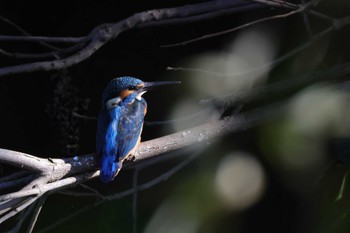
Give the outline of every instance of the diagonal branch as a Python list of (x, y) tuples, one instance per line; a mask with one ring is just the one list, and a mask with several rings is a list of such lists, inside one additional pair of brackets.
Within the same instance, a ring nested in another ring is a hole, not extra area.
[(28, 170), (34, 172), (44, 172), (47, 168), (48, 163), (47, 163), (45, 159), (39, 158), (25, 153), (19, 152), (3, 149), (0, 148), (0, 161), (3, 161), (2, 162), (10, 165), (19, 166), (25, 170)]
[[(0, 196), (0, 210), (5, 203), (32, 197), (35, 199), (50, 191), (56, 191), (82, 183), (99, 175), (99, 171), (96, 171), (97, 161), (93, 154), (64, 159), (45, 159), (18, 152), (2, 149), (0, 151), (0, 161), (19, 167), (23, 165), (28, 170), (41, 173), (39, 177), (23, 188), (19, 187), (18, 191), (5, 194)], [(273, 106), (239, 115), (236, 117), (230, 117), (220, 120), (215, 121), (186, 130), (141, 143), (135, 154), (135, 162), (158, 156), (165, 153), (197, 144), (197, 145), (206, 144), (211, 140), (225, 135), (229, 133), (243, 130), (260, 124), (276, 117), (283, 111), (282, 107)], [(15, 215), (18, 211), (8, 207), (3, 211), (4, 216), (0, 218), (0, 223)], [(33, 202), (33, 199), (28, 199), (23, 202), (19, 205), (20, 210), (26, 209), (28, 201)], [(13, 153), (15, 159), (5, 159), (11, 157)], [(18, 161), (17, 165), (15, 162), (16, 158)], [(33, 168), (38, 165), (38, 169)]]

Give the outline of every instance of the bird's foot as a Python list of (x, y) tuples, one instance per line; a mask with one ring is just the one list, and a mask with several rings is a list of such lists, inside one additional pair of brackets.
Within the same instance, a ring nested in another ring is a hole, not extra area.
[(130, 162), (135, 161), (136, 158), (135, 155), (130, 155), (129, 157), (128, 155), (127, 161), (132, 161)]

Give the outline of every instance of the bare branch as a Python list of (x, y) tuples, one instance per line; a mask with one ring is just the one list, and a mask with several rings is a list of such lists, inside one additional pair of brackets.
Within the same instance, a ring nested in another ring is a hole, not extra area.
[(7, 164), (15, 166), (34, 172), (42, 172), (46, 170), (48, 164), (47, 160), (40, 158), (27, 154), (20, 152), (13, 151), (0, 148), (0, 161)]
[(231, 15), (236, 13), (240, 13), (246, 11), (264, 7), (263, 5), (251, 4), (251, 5), (244, 3), (246, 4), (238, 4), (236, 3), (235, 7), (221, 8), (216, 11), (204, 13), (205, 14), (195, 15), (191, 16), (191, 15), (181, 18), (174, 18), (166, 19), (159, 21), (154, 21), (148, 22), (144, 24), (140, 24), (138, 27), (140, 28), (147, 27), (161, 26), (168, 25), (176, 25), (183, 24), (191, 22), (191, 23), (205, 21), (203, 20), (208, 20), (227, 15)]
[(90, 187), (89, 186), (84, 184), (80, 184), (80, 188), (81, 187), (89, 191), (93, 194), (95, 194), (95, 196), (97, 196), (101, 198), (103, 198), (103, 195), (101, 194), (96, 190)]
[(285, 1), (275, 0), (248, 0), (250, 1), (260, 3), (264, 5), (267, 5), (277, 7), (288, 9), (297, 9), (298, 7), (298, 5)]
[(19, 41), (24, 42), (22, 41), (29, 42), (40, 42), (59, 43), (81, 43), (86, 42), (90, 39), (87, 37), (54, 37), (34, 36), (16, 36), (0, 35), (0, 41)]
[(57, 52), (53, 52), (39, 53), (14, 53), (6, 51), (2, 49), (0, 49), (0, 54), (1, 54), (8, 57), (18, 59), (38, 59), (49, 58), (57, 56)]
[(94, 42), (92, 42), (79, 52), (67, 58), (58, 60), (31, 63), (20, 65), (1, 68), (0, 69), (0, 76), (17, 74), (20, 73), (24, 73), (38, 71), (46, 71), (62, 69), (76, 64), (86, 59), (87, 58), (97, 50), (105, 43), (100, 40), (94, 40)]
[[(296, 9), (300, 8), (303, 12), (304, 11), (308, 8), (316, 6), (319, 2), (319, 0), (314, 0), (302, 5), (299, 5), (291, 3), (286, 1), (272, 0), (247, 0), (251, 2), (261, 3), (262, 4), (280, 8), (289, 9)], [(330, 22), (334, 21), (334, 18), (333, 18), (329, 16), (313, 10), (307, 10), (307, 12), (319, 18), (326, 20)]]
[(19, 32), (24, 35), (29, 36), (30, 34), (25, 30), (21, 27), (13, 22), (7, 18), (1, 15), (0, 16), (0, 20), (6, 23), (17, 30)]
[[(189, 22), (188, 18), (194, 16), (199, 18), (204, 14), (207, 18), (209, 13), (219, 16), (217, 12), (221, 10), (227, 11), (227, 9), (231, 8), (233, 9), (238, 6), (236, 1), (227, 1), (219, 2), (213, 1), (211, 2), (196, 4), (181, 7), (153, 10), (135, 14), (119, 22), (111, 24), (105, 24), (98, 26), (92, 30), (88, 37), (89, 41), (87, 45), (78, 52), (66, 58), (50, 61), (37, 62), (0, 68), (0, 76), (10, 75), (38, 71), (48, 71), (66, 68), (79, 63), (94, 54), (98, 49), (111, 40), (114, 39), (121, 34), (121, 33), (136, 27), (144, 26), (151, 22), (157, 22), (165, 20), (174, 19), (172, 22), (181, 22), (184, 18)], [(252, 6), (252, 3), (239, 2), (239, 6), (248, 5)], [(46, 39), (49, 40), (58, 40), (63, 38)], [(83, 37), (77, 40), (85, 40), (87, 37)], [(67, 41), (75, 41), (75, 39), (71, 38)], [(33, 39), (39, 39), (34, 37)]]
[(82, 42), (81, 44), (77, 44), (63, 49), (58, 48), (51, 52), (35, 53), (25, 53), (9, 52), (2, 49), (0, 49), (0, 53), (5, 56), (12, 58), (19, 59), (45, 59), (43, 58), (52, 59), (58, 59), (65, 55), (75, 52), (79, 50), (83, 47), (84, 44)]

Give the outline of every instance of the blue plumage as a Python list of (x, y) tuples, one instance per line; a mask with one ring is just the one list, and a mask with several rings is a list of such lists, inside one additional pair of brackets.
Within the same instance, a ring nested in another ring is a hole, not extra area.
[(119, 168), (120, 164), (117, 156), (118, 140), (117, 141), (118, 136), (118, 132), (116, 129), (119, 123), (121, 108), (117, 107), (109, 111), (105, 110), (107, 109), (102, 109), (100, 113), (98, 124), (97, 145), (97, 154), (102, 155), (101, 166), (101, 173), (100, 177), (103, 182), (107, 182), (113, 179)]
[(144, 118), (147, 108), (147, 102), (140, 96), (150, 89), (155, 86), (178, 83), (179, 82), (163, 82), (147, 83), (132, 77), (120, 77), (110, 81), (103, 93), (102, 100), (102, 107), (99, 115), (96, 142), (96, 151), (97, 155), (100, 159), (100, 178), (102, 182), (111, 182), (121, 169), (123, 160), (127, 158), (134, 150), (140, 141), (140, 136), (142, 131)]
[(140, 135), (142, 131), (145, 112), (147, 108), (147, 102), (142, 98), (139, 100), (135, 99), (136, 93), (128, 96), (121, 106), (122, 112), (119, 122), (118, 129), (119, 132), (123, 132), (123, 138), (119, 138), (122, 140), (118, 140), (118, 153), (121, 158), (123, 158), (128, 155), (129, 152), (133, 150), (138, 143), (140, 139)]

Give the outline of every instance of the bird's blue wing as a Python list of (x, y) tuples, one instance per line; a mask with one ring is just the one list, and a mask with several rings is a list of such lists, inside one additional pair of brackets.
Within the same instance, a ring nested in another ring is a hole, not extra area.
[(146, 109), (146, 103), (144, 99), (136, 100), (131, 103), (133, 104), (127, 104), (123, 109), (123, 113), (121, 115), (118, 127), (118, 131), (121, 133), (118, 137), (117, 144), (118, 142), (118, 157), (122, 160), (126, 158), (138, 144), (141, 133), (142, 132), (144, 117)]
[(100, 177), (101, 181), (106, 182), (113, 180), (116, 174), (121, 166), (117, 155), (118, 145), (117, 136), (118, 138), (118, 124), (120, 119), (121, 107), (117, 107), (109, 111), (106, 109), (102, 109), (99, 116), (97, 133), (96, 146), (98, 156), (101, 158)]

